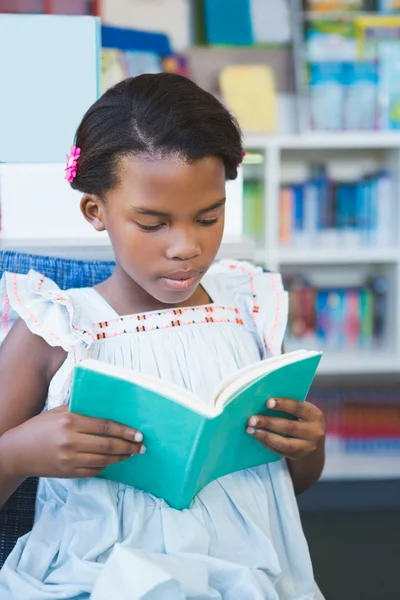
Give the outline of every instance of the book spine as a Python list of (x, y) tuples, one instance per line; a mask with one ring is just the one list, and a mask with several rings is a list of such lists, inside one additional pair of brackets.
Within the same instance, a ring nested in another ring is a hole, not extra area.
[(212, 463), (220, 459), (212, 451), (212, 440), (216, 433), (216, 429), (218, 421), (218, 417), (210, 419), (205, 417), (201, 421), (193, 445), (190, 456), (187, 461), (187, 469), (184, 476), (182, 488), (182, 504), (189, 507), (192, 500), (197, 494), (202, 489), (208, 484), (207, 475), (210, 471)]
[(292, 242), (293, 228), (293, 193), (290, 187), (285, 187), (281, 189), (280, 198), (280, 240), (282, 245), (288, 245)]

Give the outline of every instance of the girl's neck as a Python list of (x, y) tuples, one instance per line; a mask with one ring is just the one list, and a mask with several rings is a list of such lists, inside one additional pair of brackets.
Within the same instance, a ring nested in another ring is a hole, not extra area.
[(109, 279), (95, 286), (95, 289), (115, 311), (118, 315), (126, 315), (175, 308), (179, 308), (187, 306), (198, 306), (212, 303), (212, 300), (202, 286), (198, 285), (194, 293), (187, 301), (173, 306), (162, 303), (148, 293), (136, 282), (128, 276), (118, 263), (115, 270)]

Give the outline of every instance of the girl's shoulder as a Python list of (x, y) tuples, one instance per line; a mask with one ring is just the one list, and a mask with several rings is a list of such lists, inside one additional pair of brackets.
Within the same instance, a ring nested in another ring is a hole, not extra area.
[(35, 271), (31, 270), (25, 275), (5, 272), (0, 280), (0, 344), (17, 319), (21, 318), (31, 332), (41, 337), (51, 346), (58, 346), (69, 352), (84, 354), (84, 349), (94, 341), (94, 333), (92, 324), (96, 305), (95, 298), (90, 288), (84, 288), (80, 290), (61, 290), (54, 281)]
[(263, 340), (266, 349), (272, 354), (280, 354), (283, 337), (287, 322), (288, 310), (288, 294), (284, 289), (281, 274), (266, 271), (262, 268), (245, 261), (221, 260), (212, 266), (203, 280), (205, 289), (212, 299), (214, 303), (235, 305), (240, 309), (249, 327), (255, 328)]
[(231, 288), (240, 286), (243, 293), (250, 288), (261, 285), (267, 290), (284, 292), (281, 274), (268, 271), (247, 261), (227, 260), (221, 260), (213, 264), (206, 275), (221, 283), (221, 288)]

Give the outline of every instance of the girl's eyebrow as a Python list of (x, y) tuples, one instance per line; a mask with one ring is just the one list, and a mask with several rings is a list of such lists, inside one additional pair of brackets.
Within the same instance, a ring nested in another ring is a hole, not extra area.
[[(167, 218), (172, 216), (171, 213), (155, 210), (144, 207), (137, 207), (131, 206), (130, 209), (139, 214)], [(214, 210), (223, 206), (226, 202), (226, 198), (224, 198), (210, 206), (200, 210), (198, 214), (202, 214)]]

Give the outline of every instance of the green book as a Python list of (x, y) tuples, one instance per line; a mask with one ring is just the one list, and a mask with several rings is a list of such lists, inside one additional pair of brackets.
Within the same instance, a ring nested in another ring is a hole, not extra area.
[(70, 406), (70, 411), (88, 416), (113, 420), (135, 428), (143, 433), (147, 452), (106, 468), (99, 476), (135, 487), (163, 499), (173, 508), (182, 509), (189, 507), (195, 495), (211, 482), (227, 474), (279, 460), (280, 456), (263, 446), (246, 432), (247, 419), (254, 414), (279, 414), (266, 408), (268, 398), (293, 398), (300, 401), (305, 399), (320, 361), (322, 353), (300, 350), (261, 361), (244, 368), (222, 381), (208, 405), (192, 393), (168, 381), (152, 378), (136, 372), (89, 359), (75, 367)]

